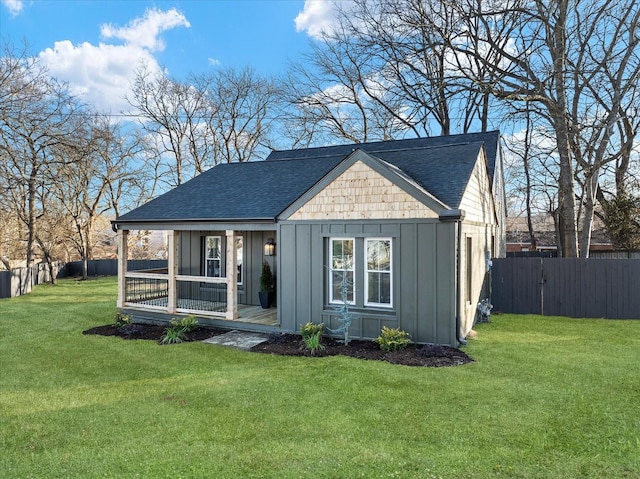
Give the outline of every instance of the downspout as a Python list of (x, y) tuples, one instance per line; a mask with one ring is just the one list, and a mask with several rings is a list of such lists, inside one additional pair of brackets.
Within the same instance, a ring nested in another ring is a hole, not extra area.
[(462, 228), (461, 229), (462, 221), (465, 216), (465, 211), (457, 209), (459, 210), (446, 210), (440, 213), (439, 220), (443, 222), (455, 222), (456, 234), (456, 239), (455, 266), (456, 270), (455, 275), (456, 279), (455, 296), (455, 317), (456, 339), (462, 345), (466, 345), (467, 342), (464, 338), (460, 337), (461, 321), (461, 283), (462, 279), (461, 274)]

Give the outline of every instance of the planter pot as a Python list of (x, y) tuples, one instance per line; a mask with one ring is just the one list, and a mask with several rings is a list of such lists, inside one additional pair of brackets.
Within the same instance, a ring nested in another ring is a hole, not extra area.
[(271, 307), (272, 299), (272, 293), (263, 291), (259, 291), (259, 296), (260, 304), (263, 309), (268, 309)]

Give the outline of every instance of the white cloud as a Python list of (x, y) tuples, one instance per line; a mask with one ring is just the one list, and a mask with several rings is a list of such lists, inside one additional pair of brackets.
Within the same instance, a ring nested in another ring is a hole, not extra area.
[(217, 66), (221, 65), (221, 61), (219, 59), (211, 58), (212, 57), (208, 58), (208, 61), (211, 66)]
[(14, 17), (21, 13), (22, 10), (24, 5), (22, 0), (1, 0), (1, 2), (9, 12)]
[(119, 113), (128, 109), (128, 105), (123, 98), (128, 92), (136, 70), (142, 63), (146, 63), (152, 71), (161, 69), (156, 60), (147, 50), (138, 47), (111, 45), (101, 43), (97, 46), (86, 42), (74, 46), (69, 40), (55, 42), (54, 48), (47, 48), (39, 54), (39, 59), (45, 63), (51, 75), (56, 78), (68, 82), (72, 92), (77, 95), (81, 96), (83, 100), (95, 106), (98, 111), (108, 113)]
[(146, 11), (144, 17), (134, 19), (125, 27), (115, 27), (110, 24), (105, 24), (101, 26), (101, 34), (104, 39), (114, 38), (123, 40), (128, 44), (144, 48), (153, 51), (162, 51), (165, 47), (164, 43), (159, 35), (165, 31), (179, 26), (183, 26), (189, 28), (190, 25), (185, 16), (174, 8), (164, 12), (157, 9), (150, 9)]
[(129, 91), (137, 68), (144, 62), (150, 71), (160, 71), (160, 66), (152, 53), (165, 47), (159, 35), (166, 30), (180, 26), (189, 27), (189, 23), (183, 15), (174, 9), (164, 12), (149, 9), (143, 17), (132, 20), (127, 27), (120, 28), (109, 25), (101, 26), (102, 37), (122, 39), (126, 42), (122, 46), (100, 42), (97, 46), (87, 42), (75, 45), (67, 40), (55, 42), (53, 47), (40, 51), (39, 58), (47, 67), (52, 76), (68, 83), (73, 93), (81, 96), (83, 100), (95, 106), (98, 111), (115, 114), (129, 110), (129, 105), (123, 98)]
[(340, 2), (337, 0), (306, 0), (303, 9), (294, 20), (297, 31), (303, 31), (313, 38), (319, 38), (323, 31), (331, 31), (336, 21), (336, 8), (338, 3), (344, 4), (349, 2)]

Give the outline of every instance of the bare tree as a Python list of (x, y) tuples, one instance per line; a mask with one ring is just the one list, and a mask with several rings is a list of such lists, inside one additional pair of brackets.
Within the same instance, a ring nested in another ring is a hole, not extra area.
[(140, 115), (140, 126), (150, 136), (159, 157), (169, 156), (166, 173), (170, 176), (168, 182), (170, 186), (180, 185), (187, 179), (202, 171), (206, 153), (193, 146), (198, 140), (198, 129), (194, 126), (201, 118), (205, 100), (200, 93), (189, 85), (170, 78), (164, 73), (151, 71), (145, 64), (138, 69), (132, 88), (132, 97), (127, 99)]
[[(480, 89), (466, 76), (461, 74), (452, 58), (454, 51), (450, 45), (460, 34), (458, 12), (442, 2), (418, 0), (355, 0), (337, 7), (337, 25), (323, 33), (319, 41), (312, 44), (312, 52), (304, 58), (304, 63), (295, 65), (287, 82), (290, 100), (301, 120), (316, 124), (306, 130), (356, 142), (411, 136), (447, 135), (456, 132), (489, 129), (489, 111), (493, 106), (489, 91)], [(474, 72), (486, 79), (493, 73), (480, 62), (474, 62)]]
[(223, 162), (227, 163), (248, 161), (265, 157), (267, 153), (266, 147), (271, 141), (270, 137), (272, 125), (277, 118), (277, 101), (279, 97), (279, 90), (272, 81), (259, 75), (251, 67), (238, 70), (229, 68), (217, 71), (212, 74), (192, 77), (191, 82), (205, 99), (202, 120), (203, 141), (207, 140), (207, 146), (211, 156), (210, 166)]
[(247, 161), (253, 158), (268, 141), (269, 128), (274, 116), (276, 90), (272, 83), (258, 75), (251, 69), (240, 70), (224, 69), (211, 74), (191, 75), (185, 82), (172, 79), (160, 72), (152, 72), (144, 66), (138, 70), (132, 89), (132, 97), (127, 100), (139, 112), (141, 128), (147, 133), (148, 144), (153, 145), (160, 162), (158, 172), (160, 176), (168, 175), (168, 185), (173, 186), (178, 185), (207, 169), (221, 162)]
[[(632, 0), (587, 2), (564, 0), (545, 2), (538, 0), (509, 0), (498, 3), (468, 0), (464, 2), (449, 2), (449, 7), (456, 10), (465, 23), (466, 34), (450, 44), (457, 52), (455, 57), (461, 70), (484, 90), (511, 104), (529, 102), (537, 115), (549, 124), (554, 133), (558, 165), (558, 198), (559, 244), (565, 256), (574, 257), (578, 255), (578, 212), (576, 205), (575, 175), (578, 168), (589, 177), (583, 184), (589, 190), (585, 196), (587, 210), (593, 209), (589, 199), (594, 197), (594, 181), (602, 161), (608, 161), (612, 151), (621, 147), (612, 138), (609, 132), (619, 117), (621, 100), (614, 95), (627, 96), (625, 92), (636, 84), (637, 30), (638, 4)], [(614, 93), (611, 111), (607, 113), (601, 102), (594, 97), (595, 88)], [(489, 72), (489, 81), (477, 75), (472, 63), (481, 63)], [(584, 255), (588, 250), (588, 241), (583, 241)], [(583, 224), (584, 228), (590, 231), (590, 225)], [(590, 216), (586, 210), (584, 217)]]
[(17, 55), (11, 55), (11, 51), (7, 51), (7, 56), (0, 58), (0, 97), (2, 101), (2, 112), (0, 116), (0, 177), (4, 178), (2, 194), (4, 205), (8, 204), (26, 228), (25, 249), (26, 266), (33, 265), (38, 221), (45, 213), (45, 206), (42, 202), (47, 185), (56, 179), (57, 173), (73, 160), (55, 152), (74, 143), (74, 132), (82, 128), (82, 106), (68, 92), (65, 86), (48, 77), (37, 61), (21, 53)]

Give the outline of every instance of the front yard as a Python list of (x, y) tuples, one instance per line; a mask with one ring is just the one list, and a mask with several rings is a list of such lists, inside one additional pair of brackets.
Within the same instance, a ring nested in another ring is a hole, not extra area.
[(159, 346), (155, 343), (81, 334), (84, 329), (112, 322), (115, 311), (116, 278), (103, 278), (81, 282), (65, 279), (55, 286), (37, 286), (32, 294), (0, 302), (0, 478), (91, 478), (96, 477), (189, 478), (194, 477), (237, 478), (496, 478), (640, 478), (640, 321), (584, 320), (530, 316), (494, 315), (491, 323), (478, 326), (478, 336), (464, 349), (476, 362), (451, 368), (417, 368), (343, 357), (311, 358), (262, 355), (199, 343)]

